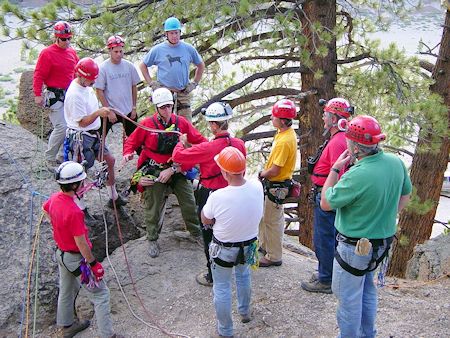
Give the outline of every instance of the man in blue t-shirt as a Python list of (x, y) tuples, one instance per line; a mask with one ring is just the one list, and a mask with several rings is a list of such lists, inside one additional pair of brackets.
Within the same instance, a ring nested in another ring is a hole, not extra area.
[[(201, 57), (195, 48), (191, 45), (180, 40), (181, 34), (181, 23), (176, 17), (169, 17), (164, 24), (164, 29), (167, 40), (155, 46), (147, 53), (139, 67), (145, 80), (153, 90), (161, 87), (165, 87), (172, 91), (176, 96), (176, 113), (187, 118), (190, 122), (192, 118), (192, 113), (190, 105), (191, 97), (191, 93), (197, 86), (202, 76), (205, 66)], [(151, 79), (148, 68), (152, 66), (157, 66), (157, 72), (156, 81)], [(196, 66), (195, 75), (191, 82), (189, 78), (189, 67), (192, 62)]]

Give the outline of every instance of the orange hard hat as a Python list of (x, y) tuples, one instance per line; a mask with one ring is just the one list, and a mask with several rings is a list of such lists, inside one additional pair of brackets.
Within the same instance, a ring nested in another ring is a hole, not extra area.
[(218, 166), (223, 170), (231, 174), (239, 174), (243, 173), (246, 169), (246, 159), (244, 155), (237, 148), (230, 146), (224, 148), (221, 152), (214, 157), (214, 159)]

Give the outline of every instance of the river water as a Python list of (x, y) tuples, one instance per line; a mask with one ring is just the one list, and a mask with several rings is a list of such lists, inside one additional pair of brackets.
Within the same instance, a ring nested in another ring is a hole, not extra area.
[[(439, 1), (433, 0), (424, 1), (424, 7), (418, 12), (412, 14), (409, 18), (406, 23), (396, 24), (392, 25), (388, 32), (378, 32), (372, 35), (375, 38), (380, 39), (381, 46), (387, 46), (391, 43), (395, 43), (406, 51), (410, 55), (418, 55), (419, 45), (420, 40), (428, 46), (433, 47), (439, 42), (442, 34), (442, 25), (444, 21), (444, 11), (439, 5)], [(2, 55), (0, 66), (0, 118), (8, 108), (7, 99), (12, 99), (17, 96), (17, 87), (20, 74), (23, 70), (29, 69), (33, 69), (33, 65), (28, 64), (20, 58), (21, 41), (11, 41), (6, 43), (0, 44), (0, 55)], [(441, 197), (436, 216), (436, 219), (445, 222), (450, 221), (450, 198)], [(433, 228), (432, 237), (442, 233), (445, 228), (443, 225), (437, 224)], [(25, 1), (24, 3), (32, 6), (39, 5), (39, 0), (33, 1)], [(6, 21), (13, 22), (12, 18), (6, 18)], [(431, 61), (435, 62), (432, 58), (428, 57)], [(449, 191), (446, 195), (450, 195)]]

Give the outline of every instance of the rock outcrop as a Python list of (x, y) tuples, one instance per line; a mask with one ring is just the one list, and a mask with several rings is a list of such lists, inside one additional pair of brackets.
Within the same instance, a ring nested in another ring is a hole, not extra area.
[[(43, 166), (43, 150), (46, 146), (35, 136), (18, 125), (0, 125), (0, 247), (2, 279), (2, 288), (0, 288), (0, 330), (2, 334), (6, 328), (17, 330), (21, 319), (21, 314), (26, 295), (28, 274), (31, 253), (43, 202), (54, 192), (58, 191), (59, 187), (50, 173)], [(45, 218), (39, 229), (39, 246), (35, 254), (39, 258), (38, 307), (38, 324), (48, 324), (49, 318), (54, 319), (50, 314), (56, 309), (58, 274), (54, 257), (55, 247), (50, 224)], [(105, 256), (105, 228), (102, 215), (104, 209), (108, 228), (109, 239), (108, 243), (109, 253), (121, 245), (113, 212), (104, 206), (108, 199), (104, 188), (99, 191), (90, 190), (85, 199), (92, 214), (98, 219), (87, 223), (94, 248), (94, 254), (101, 261)], [(143, 218), (134, 215), (141, 212), (137, 196), (131, 196), (130, 206), (126, 208), (126, 212), (119, 212), (119, 221), (124, 242), (142, 236), (137, 219)], [(134, 166), (130, 165), (122, 171), (118, 178), (119, 189), (127, 184)], [(35, 286), (34, 281), (35, 268), (33, 270), (30, 289), (32, 310)], [(119, 133), (111, 133), (108, 140), (121, 142), (121, 137), (114, 137)], [(122, 146), (112, 143), (111, 150)], [(7, 331), (6, 335), (17, 334), (17, 331)]]
[(38, 136), (43, 136), (43, 139), (47, 139), (52, 129), (51, 123), (48, 117), (48, 108), (39, 107), (34, 101), (34, 94), (32, 89), (33, 83), (33, 77), (34, 71), (24, 71), (21, 76), (19, 86), (19, 95), (17, 113), (17, 117), (22, 127), (34, 134)]
[(450, 276), (450, 235), (441, 234), (441, 235), (415, 247), (413, 256), (408, 263), (406, 273), (406, 278), (411, 279), (416, 279), (425, 281), (436, 279), (444, 275)]

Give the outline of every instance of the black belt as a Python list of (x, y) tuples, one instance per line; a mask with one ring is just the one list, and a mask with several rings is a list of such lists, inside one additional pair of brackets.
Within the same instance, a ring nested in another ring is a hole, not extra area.
[[(369, 239), (374, 249), (376, 249), (382, 245), (385, 244), (386, 241), (392, 241), (393, 236), (392, 236), (385, 239)], [(340, 235), (342, 240), (341, 241), (347, 244), (349, 244), (355, 246), (356, 246), (357, 242), (362, 238), (355, 238), (346, 236), (338, 232), (338, 235)]]
[(66, 90), (67, 89), (52, 87), (47, 87), (47, 90), (54, 92), (65, 92)]
[(81, 254), (81, 252), (77, 251), (66, 251), (62, 250), (59, 248), (57, 249), (63, 253), (79, 254)]
[(225, 247), (240, 247), (247, 246), (253, 243), (253, 242), (257, 240), (257, 238), (255, 237), (249, 240), (241, 242), (223, 242), (219, 241), (216, 237), (213, 236), (213, 241), (216, 243)]

